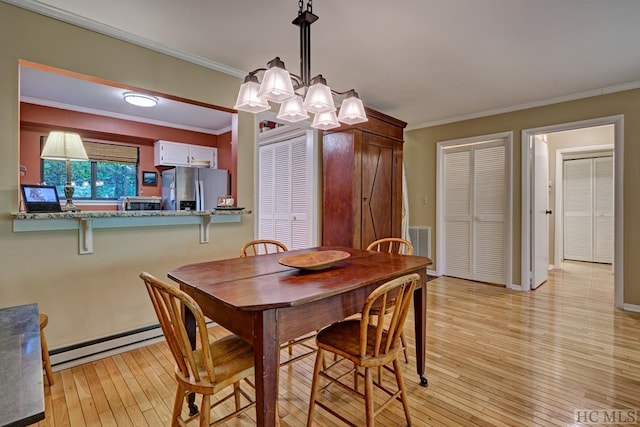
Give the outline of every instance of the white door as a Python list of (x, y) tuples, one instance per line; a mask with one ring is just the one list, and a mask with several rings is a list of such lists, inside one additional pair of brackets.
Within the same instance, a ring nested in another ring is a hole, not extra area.
[(313, 232), (312, 209), (313, 203), (312, 140), (305, 135), (291, 139), (277, 142), (259, 147), (259, 207), (258, 238), (265, 239), (274, 239), (283, 243), (291, 250), (311, 247)]
[(533, 152), (533, 167), (534, 175), (532, 193), (532, 248), (531, 253), (533, 257), (533, 267), (532, 288), (534, 289), (547, 280), (548, 272), (548, 240), (549, 236), (548, 231), (548, 193), (549, 186), (548, 161), (548, 146), (543, 136), (538, 135), (534, 137)]
[(506, 284), (506, 249), (507, 245), (506, 212), (507, 188), (506, 145), (504, 140), (445, 148), (443, 158), (444, 200), (444, 274), (471, 280), (502, 284)]
[(614, 241), (614, 230), (613, 169), (613, 157), (601, 157), (594, 159), (594, 190), (595, 194), (594, 199), (594, 262), (609, 263), (613, 263)]
[(564, 259), (592, 262), (612, 263), (613, 257), (613, 157), (603, 157), (567, 160), (563, 162), (564, 174)]
[(569, 260), (588, 261), (593, 261), (592, 242), (592, 233), (593, 229), (592, 218), (592, 197), (593, 193), (592, 168), (593, 164), (592, 159), (576, 159), (563, 161), (564, 173), (564, 246), (564, 258)]

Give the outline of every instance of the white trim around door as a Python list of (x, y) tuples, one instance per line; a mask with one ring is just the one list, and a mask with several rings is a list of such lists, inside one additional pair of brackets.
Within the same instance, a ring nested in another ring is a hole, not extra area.
[(531, 219), (529, 214), (531, 209), (531, 182), (532, 178), (530, 146), (532, 140), (537, 135), (614, 124), (614, 130), (614, 276), (614, 305), (619, 308), (624, 308), (623, 251), (624, 236), (623, 207), (623, 179), (624, 139), (624, 115), (619, 115), (599, 118), (522, 130), (522, 195), (521, 200), (522, 204), (521, 251), (521, 276), (522, 290), (529, 291), (531, 287), (530, 283), (532, 267), (531, 262)]

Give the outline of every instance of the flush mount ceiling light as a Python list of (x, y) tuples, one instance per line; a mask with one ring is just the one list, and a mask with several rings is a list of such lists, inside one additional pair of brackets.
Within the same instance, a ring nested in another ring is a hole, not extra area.
[(149, 95), (131, 92), (124, 92), (123, 97), (126, 102), (136, 106), (145, 107), (152, 107), (156, 106), (158, 102), (158, 98)]
[[(300, 27), (300, 52), (301, 76), (290, 73), (286, 69), (283, 61), (278, 57), (268, 62), (267, 68), (259, 68), (249, 73), (240, 88), (235, 109), (252, 113), (262, 112), (270, 109), (269, 101), (281, 104), (277, 118), (292, 123), (307, 119), (310, 113), (315, 115), (311, 126), (318, 129), (326, 130), (338, 127), (340, 122), (350, 125), (368, 121), (363, 104), (358, 95), (353, 89), (343, 92), (338, 92), (330, 88), (321, 74), (310, 80), (310, 26), (319, 18), (312, 11), (312, 0), (307, 1), (306, 10), (303, 10), (303, 0), (299, 0), (299, 13), (292, 23)], [(336, 117), (336, 108), (333, 95), (345, 97)], [(258, 79), (258, 74), (262, 74), (262, 82)]]

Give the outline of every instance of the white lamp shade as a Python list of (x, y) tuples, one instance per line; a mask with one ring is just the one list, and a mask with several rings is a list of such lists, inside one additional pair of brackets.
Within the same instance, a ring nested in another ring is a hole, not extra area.
[(260, 88), (260, 83), (249, 81), (242, 84), (239, 91), (235, 107), (234, 108), (238, 110), (253, 113), (257, 113), (268, 110), (271, 108), (265, 99), (258, 96), (258, 92)]
[(316, 114), (336, 110), (330, 88), (326, 85), (321, 83), (316, 83), (309, 87), (309, 88), (304, 101), (304, 108), (308, 111)]
[(350, 125), (368, 121), (367, 119), (362, 100), (354, 96), (352, 96), (343, 100), (339, 112), (338, 116), (338, 120), (343, 123)]
[(335, 128), (340, 126), (335, 111), (327, 111), (329, 112), (319, 113), (315, 114), (314, 119), (311, 125), (314, 128), (323, 130), (327, 130)]
[(277, 118), (285, 121), (293, 123), (301, 121), (307, 119), (309, 116), (303, 107), (303, 102), (300, 96), (296, 95), (296, 96), (288, 100), (284, 101), (281, 105)]
[(51, 131), (48, 136), (41, 154), (41, 158), (61, 160), (89, 160), (80, 136), (76, 133), (57, 131)]
[(274, 66), (266, 70), (258, 93), (258, 97), (275, 102), (280, 103), (295, 96), (295, 94), (288, 70), (275, 66)]

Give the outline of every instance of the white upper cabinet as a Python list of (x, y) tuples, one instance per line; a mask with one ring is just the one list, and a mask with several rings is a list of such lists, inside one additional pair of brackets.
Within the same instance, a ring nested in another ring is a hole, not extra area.
[(206, 167), (213, 168), (217, 168), (217, 148), (209, 147), (189, 145), (189, 150), (190, 162), (191, 166)]
[(199, 167), (217, 168), (217, 148), (186, 144), (169, 141), (159, 140), (154, 143), (154, 157), (156, 166), (176, 166)]

